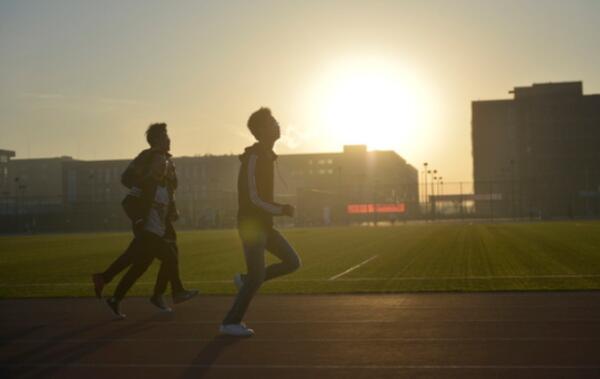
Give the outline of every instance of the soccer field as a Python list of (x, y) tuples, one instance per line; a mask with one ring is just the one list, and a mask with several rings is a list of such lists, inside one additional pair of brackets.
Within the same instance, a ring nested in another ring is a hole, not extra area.
[[(282, 279), (267, 283), (261, 291), (265, 293), (330, 293), (359, 292), (536, 290), (600, 289), (600, 222), (551, 222), (545, 223), (450, 224), (410, 224), (391, 227), (349, 227), (282, 230), (302, 257), (303, 265), (299, 271)], [(0, 237), (0, 297), (92, 296), (90, 274), (104, 269), (128, 244), (131, 235), (125, 233), (107, 234), (85, 234)], [(198, 288), (204, 293), (233, 293), (232, 274), (245, 269), (236, 230), (183, 232), (179, 233), (182, 276), (188, 287)], [(150, 294), (158, 265), (156, 261), (129, 294), (145, 295)], [(106, 293), (111, 293), (113, 282)]]

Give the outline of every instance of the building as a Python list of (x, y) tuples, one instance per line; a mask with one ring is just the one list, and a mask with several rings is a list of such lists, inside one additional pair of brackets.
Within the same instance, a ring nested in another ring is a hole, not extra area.
[[(179, 157), (173, 159), (178, 177), (178, 189), (176, 193), (177, 206), (180, 212), (179, 226), (187, 228), (200, 228), (230, 226), (234, 225), (237, 209), (236, 184), (239, 161), (236, 155), (222, 156)], [(63, 165), (64, 195), (64, 202), (70, 222), (75, 228), (90, 229), (121, 229), (129, 226), (121, 208), (121, 202), (128, 191), (121, 183), (121, 175), (129, 163), (129, 160), (106, 160), (102, 161), (73, 161)], [(90, 218), (91, 213), (96, 217)]]
[(600, 95), (583, 95), (582, 82), (566, 82), (562, 83), (533, 84), (527, 87), (515, 87), (512, 92), (514, 99), (483, 101), (473, 101), (472, 106), (472, 144), (474, 183), (477, 213), (484, 216), (553, 218), (574, 217), (598, 217), (600, 213)]
[(2, 217), (0, 224), (2, 230), (9, 231), (14, 229), (23, 230), (39, 229), (40, 225), (50, 224), (63, 210), (63, 177), (62, 173), (63, 163), (72, 161), (72, 157), (65, 157), (29, 159), (9, 159), (14, 156), (14, 152), (8, 152), (12, 154), (1, 154), (5, 157), (0, 164), (0, 169), (2, 173), (0, 204), (0, 213)]
[(8, 197), (10, 194), (10, 189), (11, 183), (9, 179), (8, 172), (8, 166), (11, 158), (15, 156), (15, 152), (13, 151), (0, 149), (0, 194), (4, 197)]
[(371, 222), (395, 220), (415, 217), (419, 214), (418, 197), (418, 174), (416, 169), (410, 165), (394, 151), (368, 151), (365, 145), (345, 146), (342, 153), (322, 153), (283, 155), (278, 160), (279, 170), (285, 174), (285, 178), (276, 178), (276, 192), (281, 197), (279, 201), (295, 203), (298, 209), (296, 222), (301, 225), (345, 224), (355, 222)]
[[(293, 219), (277, 218), (279, 225), (323, 225), (397, 220), (418, 216), (418, 172), (394, 151), (369, 151), (362, 146), (344, 146), (344, 152), (282, 155), (276, 160), (275, 201), (297, 205), (297, 217)], [(120, 178), (130, 160), (81, 161), (68, 158), (22, 160), (14, 169), (9, 168), (9, 175), (18, 176), (23, 183), (27, 183), (27, 190), (20, 195), (22, 200), (55, 203), (58, 212), (47, 226), (36, 222), (36, 230), (63, 230), (74, 231), (97, 230), (124, 230), (130, 226), (119, 205), (128, 190), (121, 185)], [(179, 186), (175, 196), (180, 213), (179, 228), (218, 228), (235, 226), (237, 210), (237, 177), (240, 163), (238, 155), (179, 157), (173, 159), (178, 175)], [(10, 223), (11, 217), (3, 218)]]

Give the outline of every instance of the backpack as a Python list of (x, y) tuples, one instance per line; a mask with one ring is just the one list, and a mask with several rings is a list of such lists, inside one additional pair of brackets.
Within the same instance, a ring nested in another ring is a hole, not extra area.
[(149, 168), (153, 154), (151, 153), (150, 149), (146, 149), (139, 154), (135, 159), (131, 161), (121, 176), (121, 184), (130, 189), (135, 186), (141, 187), (143, 179), (146, 175), (149, 169)]

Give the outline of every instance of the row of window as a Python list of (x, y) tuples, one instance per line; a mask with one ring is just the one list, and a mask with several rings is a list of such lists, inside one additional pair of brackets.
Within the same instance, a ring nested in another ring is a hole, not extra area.
[(328, 164), (329, 165), (333, 164), (333, 160), (331, 159), (321, 159), (317, 160), (309, 159), (308, 164), (311, 165), (313, 164), (322, 165)]
[[(334, 169), (328, 168), (330, 169), (318, 169), (312, 170), (314, 169), (309, 169), (306, 173), (307, 175), (330, 175), (334, 174)], [(301, 176), (305, 174), (305, 173), (304, 171), (300, 170), (295, 170), (291, 172), (292, 177), (293, 176)]]

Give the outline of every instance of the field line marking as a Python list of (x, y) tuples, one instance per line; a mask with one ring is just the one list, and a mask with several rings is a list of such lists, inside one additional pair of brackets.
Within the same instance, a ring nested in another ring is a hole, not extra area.
[(585, 369), (596, 370), (600, 368), (600, 365), (442, 365), (334, 365), (276, 364), (194, 364), (144, 363), (29, 363), (0, 363), (0, 367), (11, 368), (27, 367), (44, 368), (200, 368), (223, 369), (291, 369), (336, 370), (340, 369), (345, 370), (359, 369), (374, 370), (424, 369), (429, 370), (480, 369), (485, 370), (489, 369), (494, 370), (502, 369), (509, 370), (529, 370), (534, 369), (547, 370), (551, 369), (572, 370), (578, 370)]
[(337, 279), (344, 275), (349, 273), (375, 259), (379, 255), (375, 255), (358, 264), (340, 273), (329, 278), (328, 280), (332, 281)]

